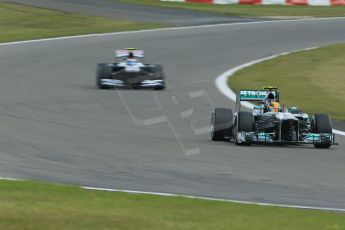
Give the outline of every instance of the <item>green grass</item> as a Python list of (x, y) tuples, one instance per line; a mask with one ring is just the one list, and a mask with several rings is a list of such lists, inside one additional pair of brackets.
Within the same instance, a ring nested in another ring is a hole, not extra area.
[(0, 180), (0, 229), (10, 230), (15, 229), (82, 229), (157, 230), (195, 229), (202, 230), (227, 230), (231, 229), (266, 230), (292, 230), (345, 229), (345, 214), (287, 208), (269, 207), (254, 205), (246, 205), (227, 202), (210, 201), (177, 197), (166, 197), (150, 195), (138, 195), (115, 192), (88, 191), (72, 186), (67, 186), (25, 181), (12, 181)]
[(281, 95), (281, 102), (286, 105), (297, 105), (308, 113), (325, 112), (329, 113), (333, 119), (345, 120), (345, 62), (345, 44), (339, 44), (308, 51), (304, 51), (282, 56), (244, 69), (238, 72), (230, 78), (228, 83), (233, 90), (237, 91), (242, 88), (247, 88), (260, 89), (265, 85), (273, 85), (279, 87)]
[(122, 20), (116, 20), (96, 17), (92, 17), (49, 10), (38, 8), (6, 3), (0, 3), (0, 42), (16, 41), (23, 40), (73, 35), (110, 32), (130, 30), (134, 30), (154, 28), (162, 27), (162, 25), (154, 24), (148, 24)]
[(267, 16), (290, 17), (328, 17), (345, 16), (345, 6), (337, 6), (333, 7), (323, 6), (295, 6), (273, 5), (249, 5), (231, 4), (227, 5), (211, 4), (190, 3), (172, 2), (162, 2), (159, 0), (121, 0), (122, 2), (155, 6), (172, 8), (181, 9), (187, 9), (199, 11), (218, 13), (231, 15), (236, 16), (269, 17)]

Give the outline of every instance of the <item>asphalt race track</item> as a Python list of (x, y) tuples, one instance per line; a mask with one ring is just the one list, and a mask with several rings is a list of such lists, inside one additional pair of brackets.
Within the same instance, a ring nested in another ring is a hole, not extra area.
[[(285, 147), (261, 146), (241, 147), (225, 142), (210, 142), (208, 133), (210, 112), (214, 106), (234, 108), (234, 103), (222, 95), (214, 86), (214, 79), (229, 68), (260, 58), (287, 51), (345, 41), (345, 19), (264, 22), (253, 24), (238, 24), (196, 28), (179, 29), (77, 38), (0, 46), (0, 177), (6, 177), (41, 180), (99, 187), (174, 193), (283, 204), (341, 208), (345, 208), (345, 137), (337, 136), (338, 145), (327, 150), (315, 149), (311, 146)], [(157, 62), (164, 65), (167, 76), (168, 89), (164, 91), (101, 90), (95, 89), (95, 68), (97, 63), (112, 61), (112, 50), (126, 47), (136, 47), (146, 50), (147, 62)]]

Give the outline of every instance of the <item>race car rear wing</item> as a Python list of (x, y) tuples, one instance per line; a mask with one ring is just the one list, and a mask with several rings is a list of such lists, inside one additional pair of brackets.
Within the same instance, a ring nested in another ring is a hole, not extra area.
[(241, 103), (242, 101), (255, 102), (260, 104), (261, 103), (262, 104), (269, 94), (273, 94), (275, 101), (279, 102), (279, 90), (275, 87), (264, 87), (264, 89), (262, 90), (254, 90), (242, 89), (237, 93), (236, 98), (236, 110), (237, 112), (240, 111)]
[(139, 58), (144, 58), (144, 51), (142, 50), (131, 50), (127, 49), (125, 50), (115, 50), (115, 58), (121, 58), (128, 57), (129, 53), (133, 53), (133, 56)]

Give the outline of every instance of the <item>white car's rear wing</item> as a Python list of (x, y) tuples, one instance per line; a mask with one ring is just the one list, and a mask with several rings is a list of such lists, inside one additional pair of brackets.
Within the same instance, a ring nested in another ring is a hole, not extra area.
[(139, 58), (144, 58), (144, 51), (142, 50), (115, 50), (115, 58), (121, 58), (128, 57), (129, 53), (133, 53), (133, 56)]

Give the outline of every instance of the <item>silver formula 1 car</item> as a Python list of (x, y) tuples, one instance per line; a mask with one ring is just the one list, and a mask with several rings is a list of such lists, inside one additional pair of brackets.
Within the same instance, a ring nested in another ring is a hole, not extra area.
[(158, 64), (144, 64), (144, 51), (132, 48), (128, 48), (124, 50), (116, 50), (115, 53), (116, 63), (104, 63), (98, 64), (97, 68), (96, 79), (96, 84), (98, 88), (103, 89), (118, 88), (141, 89), (148, 89), (161, 90), (165, 89), (165, 77), (162, 66)]
[[(234, 114), (231, 109), (225, 108), (217, 108), (212, 112), (211, 123), (211, 140), (216, 141), (229, 140), (234, 143), (240, 145), (249, 145), (253, 143), (274, 144), (312, 144), (317, 148), (328, 148), (335, 143), (335, 137), (332, 131), (332, 125), (329, 115), (324, 113), (317, 113), (311, 116), (303, 112), (296, 107), (285, 108), (280, 106), (279, 101), (279, 90), (275, 87), (264, 87), (264, 90), (240, 90), (236, 98), (236, 111)], [(251, 111), (241, 111), (241, 101), (257, 102)]]

